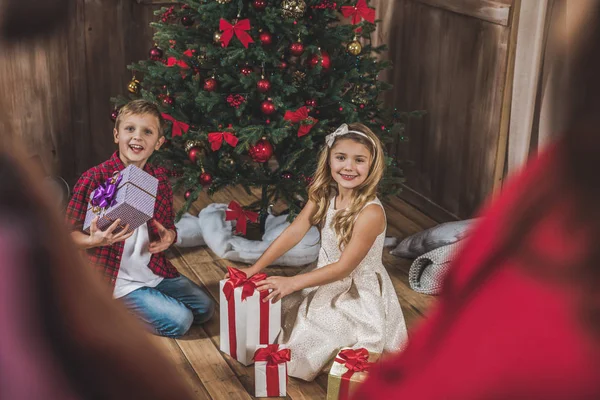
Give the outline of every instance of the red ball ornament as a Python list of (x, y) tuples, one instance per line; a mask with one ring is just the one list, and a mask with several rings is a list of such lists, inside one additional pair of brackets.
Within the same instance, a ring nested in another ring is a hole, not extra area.
[(321, 64), (322, 68), (326, 70), (330, 68), (331, 64), (331, 60), (329, 55), (326, 51), (322, 51), (320, 55), (319, 54), (315, 54), (310, 57), (308, 61), (309, 66), (312, 68), (316, 67), (317, 65)]
[(317, 101), (314, 99), (309, 99), (305, 101), (306, 106), (315, 108), (317, 105)]
[(292, 173), (288, 171), (285, 171), (281, 173), (281, 175), (282, 179), (289, 180), (293, 179), (293, 177), (294, 177)]
[(202, 149), (198, 147), (193, 147), (189, 150), (188, 155), (188, 157), (190, 161), (194, 164), (195, 164), (201, 159), (202, 155)]
[(263, 10), (265, 9), (267, 5), (266, 0), (254, 0), (253, 3), (253, 7), (257, 10)]
[(181, 21), (182, 25), (188, 27), (193, 25), (194, 23), (194, 19), (189, 16), (183, 16), (181, 19)]
[(272, 36), (270, 33), (266, 32), (261, 32), (259, 35), (259, 39), (260, 41), (263, 46), (267, 46), (272, 44)]
[(199, 183), (203, 186), (209, 186), (212, 182), (213, 180), (212, 175), (206, 172), (202, 172), (199, 178)]
[(273, 114), (275, 111), (275, 106), (272, 101), (268, 100), (266, 100), (262, 102), (261, 107), (261, 111), (264, 113), (262, 114), (268, 115)]
[(295, 56), (300, 56), (303, 54), (304, 50), (304, 45), (300, 42), (295, 42), (291, 44), (289, 48), (291, 54)]
[(266, 79), (262, 79), (257, 82), (257, 88), (259, 92), (264, 93), (268, 92), (271, 88), (271, 83)]
[(110, 117), (113, 122), (116, 122), (116, 120), (119, 114), (119, 108), (117, 108), (113, 110)]
[(245, 66), (240, 69), (241, 73), (247, 76), (253, 72), (253, 70), (252, 68), (248, 66)]
[(278, 68), (281, 70), (283, 70), (287, 68), (288, 66), (287, 62), (283, 60), (279, 63)]
[(184, 195), (185, 200), (187, 200), (191, 197), (192, 193), (192, 191), (191, 190), (187, 190)]
[(211, 92), (216, 90), (217, 86), (217, 82), (216, 79), (212, 78), (209, 78), (205, 80), (203, 88), (204, 88), (204, 90)]
[(156, 46), (155, 46), (149, 50), (149, 58), (154, 61), (159, 61), (163, 56), (163, 50)]
[(263, 163), (268, 161), (272, 157), (273, 153), (273, 148), (271, 144), (267, 140), (263, 138), (263, 139), (259, 140), (255, 145), (250, 147), (249, 154), (254, 161), (259, 163)]
[(175, 102), (175, 98), (169, 95), (165, 95), (163, 99), (163, 104), (167, 106), (173, 106)]

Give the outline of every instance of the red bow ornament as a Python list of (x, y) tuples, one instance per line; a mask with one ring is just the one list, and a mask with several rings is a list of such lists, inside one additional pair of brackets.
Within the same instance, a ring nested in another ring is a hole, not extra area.
[(298, 110), (294, 111), (286, 111), (284, 116), (284, 120), (288, 120), (294, 123), (299, 123), (300, 125), (298, 131), (298, 137), (302, 137), (309, 133), (312, 128), (319, 121), (309, 115), (309, 109), (305, 106), (301, 106)]
[(375, 8), (369, 8), (365, 0), (359, 0), (355, 6), (344, 6), (340, 9), (345, 18), (352, 17), (352, 24), (358, 24), (363, 19), (373, 24), (375, 20)]
[(259, 213), (244, 210), (237, 202), (231, 201), (228, 206), (228, 208), (226, 211), (226, 221), (236, 220), (236, 232), (244, 235), (246, 234), (247, 222), (249, 220), (256, 223), (258, 220)]
[[(189, 67), (186, 62), (182, 60), (178, 60), (174, 57), (169, 57), (167, 60), (167, 66), (170, 67), (177, 65), (181, 67), (181, 68), (188, 69)], [(194, 50), (188, 49), (183, 54), (188, 57), (193, 57)]]
[(251, 28), (249, 19), (244, 19), (239, 21), (233, 25), (224, 19), (220, 18), (220, 30), (223, 31), (221, 37), (221, 41), (224, 46), (227, 47), (234, 35), (238, 38), (245, 48), (248, 48), (249, 43), (254, 43), (254, 42), (250, 35), (246, 32)]
[(216, 151), (220, 149), (224, 140), (226, 142), (231, 146), (235, 148), (239, 140), (236, 136), (229, 132), (212, 132), (208, 134), (208, 140), (211, 145), (212, 151)]
[(172, 122), (172, 137), (178, 136), (182, 136), (183, 134), (188, 132), (190, 126), (186, 123), (177, 120), (168, 114), (164, 113), (161, 113), (162, 117), (166, 120)]
[(256, 274), (249, 278), (247, 276), (244, 272), (234, 268), (227, 267), (229, 278), (223, 288), (223, 292), (228, 301), (233, 301), (232, 297), (234, 292), (234, 289), (238, 287), (242, 287), (242, 301), (253, 295), (256, 288), (256, 283), (267, 278), (267, 275), (263, 273)]
[(291, 354), (290, 349), (279, 349), (279, 344), (270, 344), (265, 347), (256, 350), (254, 357), (254, 361), (266, 361), (268, 365), (275, 365), (290, 361), (291, 359)]

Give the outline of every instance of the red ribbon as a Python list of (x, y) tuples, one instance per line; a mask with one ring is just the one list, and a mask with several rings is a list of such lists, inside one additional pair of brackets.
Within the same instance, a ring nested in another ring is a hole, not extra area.
[(212, 132), (208, 134), (208, 140), (210, 144), (211, 142), (211, 147), (212, 151), (216, 151), (220, 149), (224, 140), (232, 147), (236, 147), (239, 140), (236, 136), (229, 132)]
[(172, 123), (172, 137), (178, 136), (182, 136), (184, 134), (182, 133), (187, 133), (189, 129), (189, 124), (177, 120), (168, 114), (164, 113), (160, 113), (165, 120), (173, 122)]
[(279, 376), (279, 364), (287, 362), (291, 360), (291, 353), (289, 349), (279, 349), (279, 344), (269, 344), (267, 347), (256, 350), (254, 357), (255, 361), (267, 361), (266, 372), (266, 377), (267, 397), (280, 397)]
[[(167, 66), (170, 67), (177, 65), (181, 67), (182, 68), (187, 69), (189, 68), (188, 64), (184, 61), (182, 60), (178, 60), (174, 57), (168, 57), (167, 62)], [(188, 49), (183, 54), (188, 57), (193, 57), (194, 50)]]
[(309, 133), (312, 128), (319, 121), (314, 118), (309, 116), (309, 110), (305, 105), (294, 111), (286, 111), (284, 116), (284, 120), (288, 120), (294, 123), (299, 123), (300, 125), (298, 131), (298, 137), (301, 137)]
[[(228, 303), (229, 340), (230, 354), (234, 359), (237, 359), (237, 341), (235, 317), (235, 302), (233, 297), (235, 288), (242, 287), (242, 293), (241, 297), (242, 301), (253, 295), (256, 287), (256, 283), (264, 279), (268, 276), (264, 273), (256, 274), (249, 278), (244, 272), (227, 266), (229, 277), (223, 288), (223, 292)], [(261, 340), (264, 335), (263, 330), (266, 329), (267, 343), (268, 341), (269, 309), (269, 302), (264, 303), (262, 300), (268, 293), (264, 291), (260, 293), (260, 334)], [(266, 312), (264, 311), (263, 304), (267, 304)]]
[(236, 232), (246, 235), (247, 221), (249, 220), (256, 223), (258, 220), (259, 213), (244, 210), (237, 202), (231, 201), (228, 206), (228, 208), (226, 211), (226, 221), (236, 220)]
[(235, 34), (245, 48), (248, 48), (249, 43), (254, 43), (254, 42), (250, 35), (246, 32), (251, 28), (249, 19), (244, 19), (239, 21), (234, 25), (233, 25), (224, 19), (220, 18), (220, 30), (223, 31), (221, 37), (221, 41), (226, 48)]
[(349, 399), (350, 380), (354, 373), (368, 370), (373, 364), (368, 361), (369, 353), (365, 348), (360, 348), (355, 350), (351, 349), (342, 350), (335, 359), (336, 362), (343, 364), (349, 370), (342, 375), (339, 393), (339, 400), (345, 400)]
[(375, 20), (375, 8), (369, 8), (365, 0), (359, 0), (355, 6), (342, 6), (341, 11), (345, 18), (352, 17), (352, 24), (357, 24), (361, 22), (361, 19), (364, 19), (373, 24)]

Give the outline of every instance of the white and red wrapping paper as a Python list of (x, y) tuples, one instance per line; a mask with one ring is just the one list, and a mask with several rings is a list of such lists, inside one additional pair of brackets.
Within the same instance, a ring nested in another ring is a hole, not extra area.
[(259, 292), (256, 288), (256, 283), (266, 278), (266, 274), (256, 274), (248, 279), (245, 273), (233, 268), (228, 268), (230, 278), (220, 281), (220, 350), (247, 366), (253, 363), (253, 357), (258, 345), (265, 345), (274, 343), (281, 329), (281, 300), (276, 303), (261, 301), (268, 295), (267, 291)]
[(255, 374), (255, 397), (285, 397), (287, 389), (287, 362), (291, 360), (291, 351), (283, 345), (273, 344), (267, 345), (259, 345), (254, 355), (255, 365), (254, 364)]

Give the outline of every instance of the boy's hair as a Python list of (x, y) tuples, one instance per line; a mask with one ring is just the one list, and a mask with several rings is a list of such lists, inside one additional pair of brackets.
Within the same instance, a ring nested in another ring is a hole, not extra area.
[(129, 115), (136, 115), (149, 114), (156, 117), (159, 123), (159, 136), (164, 136), (164, 129), (165, 121), (161, 114), (160, 110), (158, 108), (154, 103), (147, 101), (143, 99), (138, 99), (130, 102), (125, 105), (119, 109), (118, 115), (115, 122), (115, 129), (119, 129), (120, 122), (124, 116)]
[(348, 208), (336, 213), (331, 224), (337, 237), (340, 249), (347, 245), (351, 238), (356, 217), (368, 201), (372, 201), (376, 197), (378, 185), (383, 176), (385, 168), (385, 157), (382, 143), (376, 134), (366, 126), (360, 123), (348, 124), (349, 130), (361, 132), (367, 136), (351, 133), (336, 137), (331, 147), (325, 145), (319, 156), (318, 163), (313, 182), (310, 187), (308, 195), (310, 200), (317, 204), (317, 211), (310, 222), (314, 225), (321, 225), (325, 220), (332, 190), (337, 193), (337, 185), (332, 176), (329, 162), (331, 151), (339, 140), (350, 140), (362, 144), (369, 150), (371, 157), (371, 162), (368, 175), (363, 183), (357, 187), (353, 193), (353, 197)]

